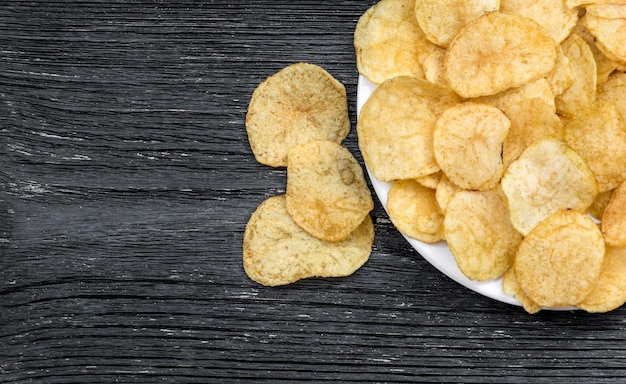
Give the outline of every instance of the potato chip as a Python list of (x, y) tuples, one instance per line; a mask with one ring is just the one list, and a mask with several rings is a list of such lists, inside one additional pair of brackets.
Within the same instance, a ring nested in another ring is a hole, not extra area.
[(444, 2), (436, 0), (420, 0), (415, 2), (415, 13), (418, 23), (430, 42), (446, 48), (454, 36), (458, 33), (459, 29), (469, 22), (476, 19), (484, 14), (498, 10), (500, 6), (500, 0), (449, 0)]
[(505, 199), (500, 192), (493, 190), (484, 192), (460, 191), (454, 195), (447, 207), (444, 222), (445, 237), (460, 269), (467, 277), (473, 280), (484, 281), (502, 276), (511, 265), (518, 246), (522, 237), (513, 227), (509, 219), (508, 210)]
[(466, 24), (460, 30), (448, 47), (444, 61), (444, 75), (451, 89), (463, 97), (468, 98), (495, 94), (512, 87), (516, 87), (547, 75), (554, 66), (557, 54), (555, 41), (535, 22), (519, 15), (492, 12)]
[(609, 102), (596, 102), (574, 116), (565, 126), (565, 142), (580, 155), (597, 179), (600, 193), (614, 189), (626, 179), (626, 121), (621, 120), (614, 104)]
[(588, 13), (582, 18), (587, 29), (596, 39), (596, 43), (599, 49), (608, 57), (622, 64), (626, 64), (626, 18), (619, 18), (611, 19), (598, 17)]
[(554, 213), (564, 209), (570, 209), (584, 212), (592, 203), (598, 192), (598, 185), (594, 175), (578, 154), (561, 141), (550, 139), (544, 139), (534, 143), (527, 148), (518, 159), (513, 162), (504, 173), (501, 183), (504, 192), (508, 199), (512, 224), (519, 232), (526, 235), (539, 223)]
[(588, 105), (595, 100), (597, 83), (597, 69), (595, 59), (591, 50), (583, 38), (576, 34), (571, 34), (561, 45), (563, 52), (568, 58), (570, 63), (570, 67), (575, 80), (571, 86), (555, 98), (558, 113), (567, 116), (571, 116)]
[(623, 123), (626, 122), (626, 73), (620, 72), (614, 72), (603, 85), (599, 87), (597, 97), (599, 101), (612, 103), (616, 107), (621, 119)]
[(345, 87), (321, 67), (306, 63), (297, 63), (286, 67), (259, 84), (253, 93), (246, 116), (245, 124), (251, 148), (256, 158), (261, 164), (277, 167), (287, 166), (287, 153), (292, 146), (312, 140), (330, 140), (340, 143), (349, 133), (350, 128)]
[(583, 38), (591, 50), (595, 60), (597, 69), (597, 87), (600, 87), (608, 78), (613, 71), (619, 67), (619, 64), (609, 58), (597, 47), (594, 36), (590, 34), (586, 28), (582, 19), (580, 19), (573, 33), (578, 35)]
[(458, 96), (448, 89), (419, 79), (408, 77), (397, 77), (381, 84), (372, 94), (362, 108), (357, 126), (359, 147), (365, 161), (373, 175), (380, 181), (391, 181), (405, 179), (414, 179), (438, 172), (440, 168), (435, 159), (433, 149), (433, 133), (437, 118), (446, 108), (459, 102)]
[(599, 193), (594, 200), (589, 208), (588, 207), (587, 213), (597, 220), (602, 220), (603, 215), (610, 200), (612, 196), (613, 190), (607, 191)]
[(432, 83), (441, 85), (447, 87), (447, 83), (444, 76), (443, 65), (443, 61), (445, 56), (446, 50), (443, 48), (436, 46), (425, 55), (423, 60), (422, 65), (424, 76), (426, 80)]
[(463, 190), (465, 190), (453, 184), (444, 174), (437, 186), (435, 193), (435, 197), (439, 207), (440, 207), (441, 211), (445, 214), (448, 205), (453, 196), (458, 192)]
[(585, 12), (596, 17), (613, 19), (618, 18), (626, 18), (626, 1), (625, 4), (590, 4), (585, 7)]
[(598, 278), (591, 293), (581, 302), (577, 306), (588, 312), (596, 313), (607, 312), (616, 309), (621, 306), (626, 302), (626, 248), (607, 247), (604, 261)]
[(546, 78), (547, 81), (554, 97), (560, 95), (574, 83), (575, 79), (570, 66), (569, 58), (564, 53), (560, 44), (557, 48), (557, 59), (553, 68)]
[(602, 217), (602, 232), (608, 245), (616, 247), (626, 247), (626, 182), (623, 182), (618, 188), (614, 190)]
[(523, 239), (515, 256), (514, 271), (517, 282), (529, 299), (541, 306), (548, 307), (556, 307), (575, 306), (591, 293), (600, 273), (605, 253), (605, 245), (604, 240), (596, 224), (585, 214), (571, 210), (562, 210), (553, 214), (542, 221)]
[(504, 111), (511, 123), (510, 129), (503, 143), (502, 153), (503, 165), (505, 169), (522, 154), (524, 150), (537, 140), (548, 138), (552, 138), (560, 140), (564, 138), (564, 131), (562, 122), (555, 113), (554, 108), (546, 103), (542, 98), (532, 98), (523, 100), (507, 107)]
[(363, 221), (345, 240), (338, 242), (328, 242), (315, 238), (304, 231), (293, 221), (286, 208), (286, 199), (284, 195), (271, 197), (260, 204), (248, 221), (243, 238), (243, 262), (244, 270), (251, 279), (263, 285), (274, 286), (289, 284), (301, 279), (312, 277), (337, 277), (351, 275), (368, 260), (373, 245), (374, 233), (373, 221), (367, 215)]
[(361, 167), (348, 149), (334, 142), (328, 141), (313, 141), (293, 147), (288, 157), (286, 199), (287, 209), (295, 222), (311, 235), (326, 241), (339, 241), (345, 239), (362, 222), (364, 218), (373, 208), (373, 201)]
[(501, 0), (500, 12), (505, 12), (512, 13), (529, 18), (535, 21), (544, 28), (557, 44), (561, 42), (568, 36), (575, 26), (578, 19), (578, 10), (567, 7), (562, 1), (546, 0)]
[(503, 170), (501, 154), (503, 141), (509, 130), (510, 122), (503, 112), (491, 105), (472, 102), (465, 102), (447, 109), (436, 122), (433, 145), (435, 157), (443, 172), (450, 181), (462, 188), (473, 190), (486, 190), (495, 188), (501, 178)]
[(440, 171), (435, 173), (414, 179), (421, 185), (430, 189), (436, 189), (444, 174)]
[(403, 234), (409, 237), (428, 243), (433, 243), (442, 239), (443, 229), (443, 215), (437, 204), (435, 197), (435, 191), (425, 187), (413, 180), (400, 180), (393, 183), (390, 188), (386, 206), (390, 219), (396, 228)]
[(509, 268), (504, 275), (502, 281), (502, 289), (505, 294), (512, 297), (515, 297), (529, 314), (533, 314), (538, 312), (543, 308), (531, 300), (524, 292), (519, 285), (515, 277), (514, 270), (513, 268)]
[(626, 0), (565, 0), (565, 5), (570, 8), (575, 8), (581, 6), (586, 6), (594, 4), (626, 4)]
[(358, 72), (377, 85), (396, 76), (411, 76), (423, 78), (420, 56), (432, 43), (429, 42), (417, 22), (414, 10), (414, 0), (381, 0), (365, 12), (360, 18), (357, 24), (354, 35), (354, 43), (356, 54)]

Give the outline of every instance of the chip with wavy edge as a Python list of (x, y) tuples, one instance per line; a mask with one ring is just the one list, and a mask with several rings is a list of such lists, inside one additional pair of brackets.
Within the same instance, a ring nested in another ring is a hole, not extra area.
[(359, 225), (374, 206), (370, 191), (366, 183), (361, 166), (346, 147), (331, 141), (311, 141), (291, 148), (288, 157), (286, 197), (287, 209), (295, 222), (311, 235), (326, 241), (339, 241), (344, 239)]
[(558, 307), (575, 306), (591, 293), (599, 276), (605, 253), (605, 242), (597, 225), (586, 214), (571, 210), (562, 210), (554, 213), (538, 224), (521, 242), (513, 265), (516, 280), (528, 298), (540, 306), (549, 307)]
[(307, 63), (294, 63), (282, 69), (259, 84), (252, 94), (245, 120), (245, 124), (251, 148), (256, 158), (260, 163), (275, 167), (287, 166), (287, 155), (290, 148), (298, 144), (313, 140), (330, 140), (340, 143), (349, 133), (350, 125), (345, 87), (325, 70), (319, 66)]
[(404, 179), (415, 179), (438, 172), (440, 168), (436, 161), (433, 150), (433, 132), (437, 118), (447, 108), (459, 102), (459, 98), (448, 88), (430, 83), (424, 80), (411, 77), (397, 77), (386, 81), (377, 87), (363, 106), (357, 124), (358, 144), (366, 164), (377, 179), (383, 181), (392, 181)]
[(557, 57), (556, 43), (541, 26), (532, 20), (518, 15), (493, 12), (485, 15), (464, 25), (449, 45), (444, 60), (444, 76), (451, 88), (462, 97), (468, 98), (495, 94), (509, 88), (518, 86), (545, 76), (552, 70)]
[(532, 144), (509, 166), (501, 180), (502, 188), (508, 199), (511, 218), (514, 227), (525, 236), (538, 224), (552, 214), (564, 209), (569, 209), (585, 212), (598, 194), (598, 185), (594, 175), (578, 154), (561, 141), (553, 139), (543, 139)]
[(590, 294), (578, 304), (578, 307), (588, 312), (597, 313), (607, 312), (615, 309), (623, 305), (626, 301), (626, 248), (619, 248), (607, 246), (606, 251), (605, 258), (598, 278), (595, 282), (594, 287)]
[(295, 223), (287, 212), (285, 195), (277, 195), (269, 198), (259, 205), (248, 221), (243, 238), (243, 264), (246, 274), (253, 280), (263, 285), (274, 286), (289, 284), (301, 279), (313, 277), (340, 277), (352, 274), (367, 261), (371, 252), (374, 236), (373, 222), (368, 214), (363, 221), (345, 240), (338, 242), (328, 242), (315, 238), (307, 233)]

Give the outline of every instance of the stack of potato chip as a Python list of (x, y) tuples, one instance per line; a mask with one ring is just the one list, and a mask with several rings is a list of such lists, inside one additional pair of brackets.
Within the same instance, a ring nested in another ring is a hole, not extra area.
[(403, 234), (424, 242), (446, 241), (461, 271), (470, 279), (480, 281), (502, 278), (503, 292), (516, 297), (530, 314), (546, 307), (577, 307), (592, 312), (610, 311), (626, 303), (626, 73), (626, 0), (539, 0), (531, 2), (516, 0), (381, 0), (362, 15), (355, 30), (354, 41), (359, 73), (377, 86), (361, 110), (357, 127), (360, 150), (369, 169), (378, 180), (391, 183), (386, 207), (392, 222)]
[(252, 151), (259, 162), (276, 167), (286, 166), (288, 175), (286, 194), (272, 197), (263, 202), (252, 215), (246, 227), (243, 242), (243, 263), (245, 271), (251, 279), (261, 284), (271, 286), (288, 284), (307, 277), (337, 277), (352, 274), (368, 260), (373, 243), (374, 229), (369, 213), (373, 208), (373, 201), (360, 165), (347, 148), (340, 144), (350, 130), (345, 87), (321, 67), (306, 63), (297, 63), (283, 69), (260, 84), (253, 93), (246, 118), (246, 127)]

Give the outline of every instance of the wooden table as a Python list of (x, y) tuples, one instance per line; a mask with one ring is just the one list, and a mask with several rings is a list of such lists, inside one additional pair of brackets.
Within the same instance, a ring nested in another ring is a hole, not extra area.
[(375, 1), (211, 1), (1, 2), (0, 15), (0, 383), (190, 382), (221, 383), (270, 379), (275, 382), (332, 381), (342, 382), (613, 382), (626, 379), (625, 309), (601, 315), (546, 311), (530, 316), (520, 308), (488, 299), (452, 281), (421, 258), (394, 229), (379, 202), (372, 213), (376, 228), (375, 244), (369, 262), (351, 277), (325, 280), (313, 279), (280, 288), (265, 288), (249, 280), (242, 269), (242, 235), (249, 216), (262, 200), (285, 191), (286, 171), (257, 164), (249, 147), (244, 124), (248, 102), (257, 83), (291, 63), (305, 61), (323, 66), (347, 87), (352, 130), (344, 143), (362, 163), (354, 133), (357, 75), (352, 36), (358, 18)]

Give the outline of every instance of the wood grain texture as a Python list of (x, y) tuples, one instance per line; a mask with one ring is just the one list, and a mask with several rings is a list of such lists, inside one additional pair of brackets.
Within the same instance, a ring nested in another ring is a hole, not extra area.
[(617, 382), (626, 378), (625, 309), (597, 316), (578, 312), (545, 312), (531, 316), (514, 307), (484, 298), (449, 280), (424, 261), (393, 228), (379, 203), (372, 213), (376, 227), (375, 247), (368, 263), (351, 277), (330, 280), (312, 279), (281, 288), (264, 288), (247, 279), (241, 264), (241, 241), (246, 222), (260, 201), (285, 191), (286, 171), (256, 164), (248, 144), (244, 124), (247, 104), (256, 84), (290, 63), (304, 61), (321, 65), (347, 86), (353, 130), (344, 143), (361, 162), (354, 131), (357, 75), (352, 39), (356, 21), (374, 1), (235, 1), (1, 2), (0, 16), (0, 383), (194, 382), (315, 382), (331, 380), (342, 382)]

